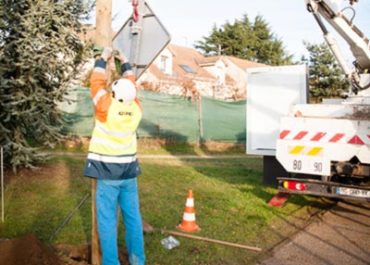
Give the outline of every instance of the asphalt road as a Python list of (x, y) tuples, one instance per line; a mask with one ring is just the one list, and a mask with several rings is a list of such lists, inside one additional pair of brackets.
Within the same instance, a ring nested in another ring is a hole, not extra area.
[(348, 202), (340, 201), (334, 207), (326, 212), (321, 216), (317, 216), (315, 221), (294, 236), (272, 250), (271, 255), (259, 264), (262, 265), (340, 265), (370, 265), (370, 203)]

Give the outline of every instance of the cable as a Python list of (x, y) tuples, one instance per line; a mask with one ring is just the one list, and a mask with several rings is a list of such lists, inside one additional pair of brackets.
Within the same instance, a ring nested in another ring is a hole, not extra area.
[(75, 213), (80, 209), (87, 199), (91, 194), (89, 193), (85, 195), (79, 203), (67, 216), (63, 221), (57, 228), (50, 237), (49, 240), (50, 243), (59, 232), (72, 218)]

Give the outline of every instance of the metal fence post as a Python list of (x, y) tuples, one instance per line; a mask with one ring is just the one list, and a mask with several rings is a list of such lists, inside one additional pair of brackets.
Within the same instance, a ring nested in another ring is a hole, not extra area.
[(199, 144), (200, 146), (203, 142), (204, 138), (203, 123), (202, 106), (202, 96), (199, 96), (198, 103), (198, 117), (199, 133)]

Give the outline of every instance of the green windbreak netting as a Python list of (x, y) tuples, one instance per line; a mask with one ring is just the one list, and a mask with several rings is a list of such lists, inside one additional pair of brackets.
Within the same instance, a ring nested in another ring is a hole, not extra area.
[(203, 131), (202, 138), (206, 140), (220, 140), (237, 142), (241, 141), (245, 141), (246, 137), (246, 101), (230, 102), (225, 102), (203, 97), (201, 106), (202, 112), (202, 117)]
[[(139, 137), (147, 137), (173, 139), (179, 141), (193, 141), (208, 140), (233, 141), (231, 142), (245, 141), (245, 101), (235, 102), (227, 102), (219, 101), (208, 98), (203, 98), (201, 104), (189, 100), (179, 96), (173, 96), (157, 93), (145, 91), (140, 91), (139, 95), (144, 111), (143, 119), (139, 127), (138, 132)], [(88, 88), (81, 87), (76, 89), (71, 92), (68, 98), (72, 100), (71, 104), (65, 103), (61, 104), (61, 108), (65, 113), (65, 118), (67, 122), (66, 130), (69, 134), (81, 136), (90, 136), (93, 128), (93, 107)]]
[(92, 132), (93, 126), (93, 104), (90, 96), (90, 92), (88, 88), (84, 87), (79, 87), (71, 91), (70, 90), (68, 97), (71, 101), (70, 103), (64, 102), (61, 106), (61, 108), (65, 113), (64, 117), (66, 121), (66, 130), (69, 134), (81, 136), (90, 136)]
[(162, 94), (145, 91), (140, 91), (139, 95), (144, 111), (143, 119), (140, 124), (138, 132), (139, 136), (171, 138), (181, 141), (195, 141), (199, 138), (198, 114), (196, 104), (182, 97)]

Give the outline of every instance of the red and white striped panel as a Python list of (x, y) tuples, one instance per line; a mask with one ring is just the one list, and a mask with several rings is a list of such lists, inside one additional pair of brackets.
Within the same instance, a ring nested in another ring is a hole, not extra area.
[(370, 134), (365, 134), (361, 133), (353, 134), (338, 132), (337, 133), (320, 131), (311, 131), (299, 130), (295, 131), (289, 130), (282, 130), (279, 135), (279, 139), (284, 140), (290, 140), (305, 141), (321, 143), (343, 143), (363, 145), (370, 145)]

